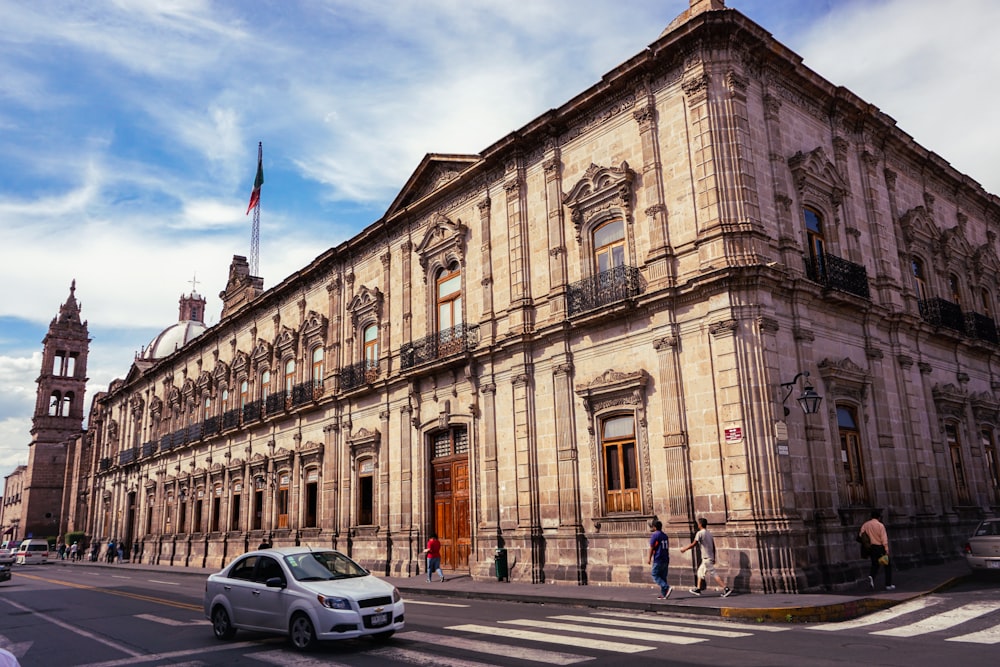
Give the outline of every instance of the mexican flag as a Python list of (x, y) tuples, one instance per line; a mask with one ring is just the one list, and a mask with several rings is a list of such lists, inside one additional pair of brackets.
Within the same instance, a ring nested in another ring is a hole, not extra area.
[(259, 151), (258, 162), (258, 166), (252, 192), (250, 198), (249, 205), (246, 214), (248, 215), (250, 211), (254, 209), (259, 203), (261, 187), (264, 181), (262, 163), (262, 156)]

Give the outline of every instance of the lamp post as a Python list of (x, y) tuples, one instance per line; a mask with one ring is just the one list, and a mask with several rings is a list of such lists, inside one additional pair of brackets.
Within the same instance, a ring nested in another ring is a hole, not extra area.
[[(812, 385), (806, 380), (804, 385), (802, 394), (796, 399), (805, 414), (816, 414), (819, 410), (820, 405), (823, 397), (816, 393)], [(797, 382), (802, 378), (808, 378), (810, 374), (807, 370), (799, 373), (790, 381), (779, 385), (786, 390), (783, 400), (783, 411), (786, 417), (789, 413), (789, 409), (784, 405), (791, 394)]]

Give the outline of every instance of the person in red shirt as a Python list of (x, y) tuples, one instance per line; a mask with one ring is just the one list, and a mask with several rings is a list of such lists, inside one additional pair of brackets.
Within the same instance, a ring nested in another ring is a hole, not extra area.
[(432, 532), (428, 538), (427, 547), (424, 551), (427, 558), (427, 582), (432, 581), (432, 573), (436, 572), (439, 576), (442, 583), (445, 579), (443, 572), (441, 568), (441, 561), (440, 552), (441, 544), (436, 534)]

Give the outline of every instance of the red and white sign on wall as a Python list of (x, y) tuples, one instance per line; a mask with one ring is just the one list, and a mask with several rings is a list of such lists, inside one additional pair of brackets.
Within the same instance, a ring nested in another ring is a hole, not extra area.
[(742, 440), (743, 436), (741, 427), (733, 427), (725, 429), (725, 442), (738, 442)]

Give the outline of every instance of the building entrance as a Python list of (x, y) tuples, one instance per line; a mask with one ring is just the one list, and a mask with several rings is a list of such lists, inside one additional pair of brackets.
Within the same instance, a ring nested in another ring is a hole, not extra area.
[(434, 524), (432, 528), (437, 534), (441, 544), (442, 567), (451, 570), (468, 570), (471, 544), (471, 525), (469, 487), (468, 436), (464, 426), (433, 434), (431, 459)]

